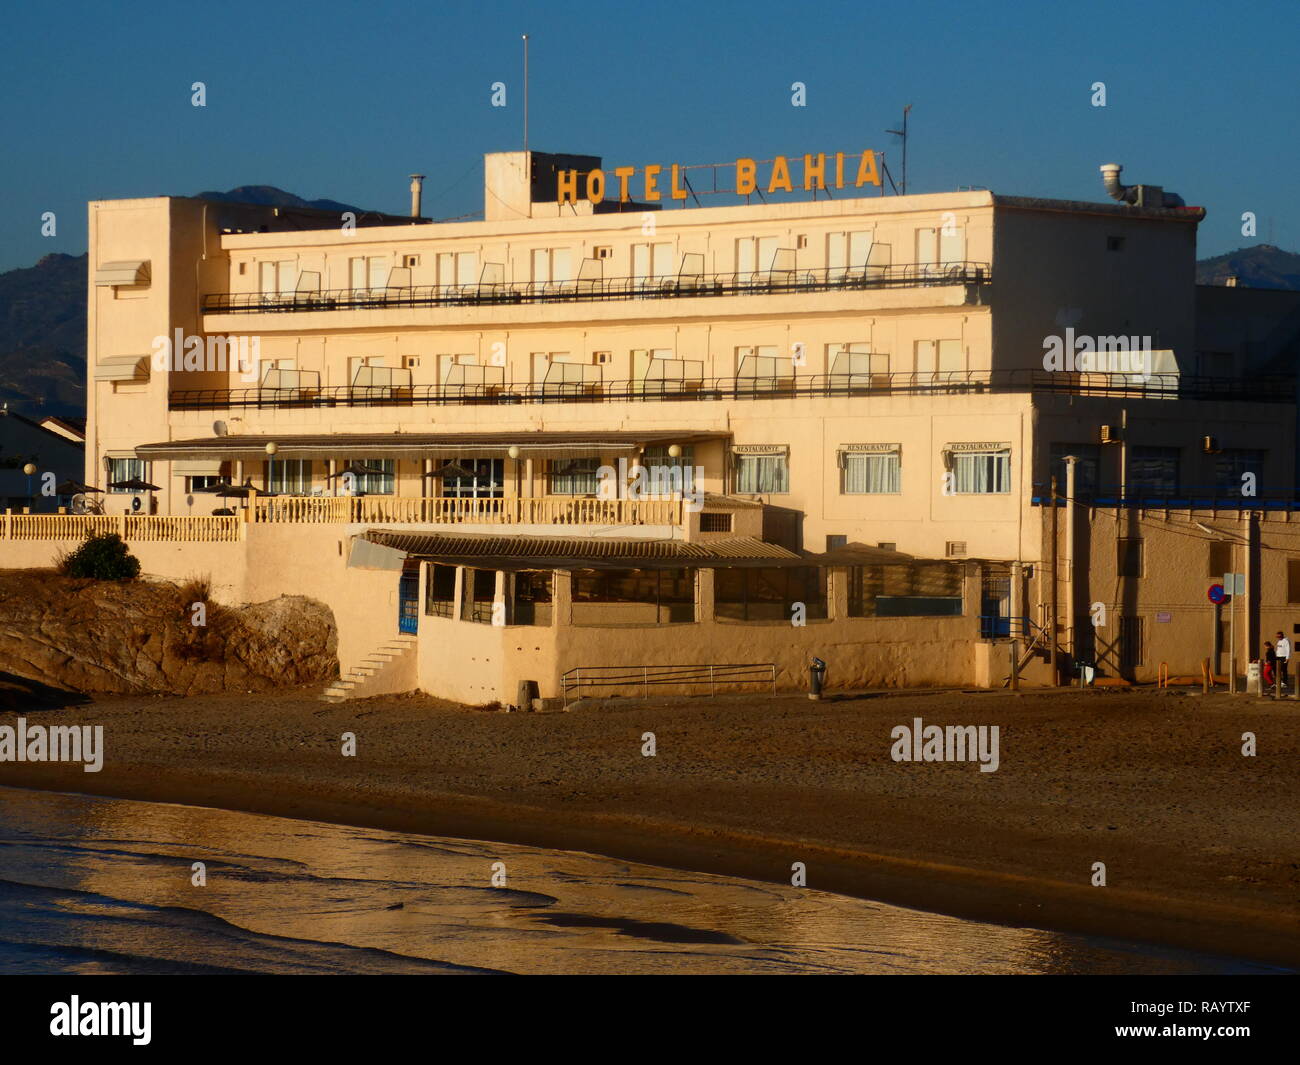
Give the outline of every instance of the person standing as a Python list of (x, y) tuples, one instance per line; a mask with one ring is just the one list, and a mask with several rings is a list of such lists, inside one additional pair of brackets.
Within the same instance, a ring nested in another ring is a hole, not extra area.
[(1264, 641), (1264, 653), (1262, 665), (1262, 672), (1263, 690), (1266, 691), (1274, 685), (1276, 674), (1276, 653), (1272, 642)]
[(1275, 647), (1277, 659), (1278, 676), (1283, 690), (1285, 690), (1288, 682), (1288, 674), (1289, 660), (1291, 656), (1291, 646), (1289, 640), (1279, 630)]

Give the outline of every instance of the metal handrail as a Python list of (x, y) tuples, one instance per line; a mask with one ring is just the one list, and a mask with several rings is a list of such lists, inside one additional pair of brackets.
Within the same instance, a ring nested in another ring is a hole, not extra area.
[(723, 664), (706, 663), (689, 665), (597, 666), (571, 668), (561, 675), (561, 693), (567, 710), (570, 692), (576, 691), (576, 697), (581, 699), (584, 683), (588, 688), (640, 686), (647, 695), (651, 686), (675, 684), (694, 685), (709, 685), (711, 697), (716, 695), (717, 685), (771, 682), (772, 694), (776, 693), (776, 665), (772, 663), (742, 664)]
[(594, 381), (578, 389), (562, 384), (529, 383), (414, 385), (407, 387), (339, 385), (300, 390), (292, 397), (276, 395), (285, 391), (256, 388), (175, 390), (169, 396), (170, 410), (275, 409), (297, 407), (454, 405), (469, 404), (495, 405), (586, 402), (690, 402), (818, 397), (825, 398), (914, 394), (1025, 393), (1102, 396), (1133, 399), (1200, 399), (1228, 402), (1295, 404), (1293, 376), (1250, 379), (1202, 377), (1183, 375), (1154, 375), (1144, 383), (1122, 374), (1068, 374), (1028, 368), (1023, 369), (798, 375), (793, 367), (790, 375), (777, 377), (717, 377), (682, 382), (679, 388), (669, 381)]
[(203, 297), (203, 313), (305, 313), (327, 311), (475, 305), (479, 306), (645, 299), (686, 298), (948, 285), (987, 284), (992, 280), (989, 262), (962, 261), (933, 264), (903, 264), (880, 266), (676, 275), (639, 278), (627, 277), (545, 282), (485, 283), (355, 289), (351, 288), (281, 294), (258, 293), (210, 293)]

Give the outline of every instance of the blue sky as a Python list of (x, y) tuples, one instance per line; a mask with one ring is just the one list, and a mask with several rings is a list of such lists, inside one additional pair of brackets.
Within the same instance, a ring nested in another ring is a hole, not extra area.
[[(601, 154), (609, 165), (687, 164), (875, 147), (897, 164), (897, 140), (887, 135), (905, 103), (913, 104), (908, 168), (912, 192), (981, 185), (1006, 194), (1102, 199), (1098, 165), (1120, 161), (1126, 182), (1161, 184), (1210, 212), (1199, 233), (1202, 257), (1267, 240), (1300, 251), (1300, 212), (1293, 194), (1300, 169), (1300, 6), (1295, 3), (1023, 3), (916, 2), (891, 6), (856, 3), (567, 3), (235, 3), (207, 5), (78, 3), (10, 7), (0, 39), (0, 142), (6, 149), (0, 172), (0, 270), (30, 264), (45, 253), (85, 251), (85, 201), (271, 184), (310, 198), (330, 198), (403, 214), (408, 173), (426, 173), (425, 213), (443, 219), (481, 209), (481, 154), (521, 146), (521, 32), (531, 37), (530, 143), (536, 149)], [(509, 107), (490, 107), (490, 86), (505, 81)], [(192, 108), (190, 85), (206, 82), (207, 107)], [(1258, 215), (1258, 237), (1241, 235), (1243, 211)], [(44, 211), (58, 215), (57, 237), (40, 236)], [(793, 81), (807, 84), (807, 107), (791, 107)], [(1106, 84), (1107, 107), (1091, 106), (1091, 85)]]

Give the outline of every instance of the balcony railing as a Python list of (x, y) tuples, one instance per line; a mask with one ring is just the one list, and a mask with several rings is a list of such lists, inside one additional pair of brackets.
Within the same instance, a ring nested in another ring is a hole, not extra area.
[(290, 523), (558, 525), (681, 525), (683, 501), (677, 499), (517, 498), (406, 497), (373, 495), (354, 497), (285, 496), (255, 497), (251, 502), (250, 521)]
[(989, 263), (961, 261), (938, 264), (902, 264), (851, 269), (773, 270), (750, 273), (694, 274), (647, 278), (598, 278), (553, 282), (522, 282), (310, 291), (287, 294), (251, 293), (221, 293), (204, 295), (204, 313), (292, 313), (450, 306), (486, 306), (786, 294), (830, 291), (988, 284), (992, 280)]
[(340, 385), (296, 390), (286, 397), (285, 390), (263, 388), (176, 390), (168, 396), (171, 410), (279, 409), (337, 407), (484, 405), (597, 402), (680, 402), (778, 399), (782, 398), (981, 393), (1028, 393), (1101, 396), (1131, 399), (1197, 399), (1238, 402), (1294, 404), (1296, 383), (1292, 377), (1219, 378), (1153, 374), (1146, 382), (1125, 374), (1054, 372), (1036, 369), (833, 374), (797, 376), (704, 378), (692, 380), (593, 381), (580, 387), (558, 384), (496, 383), (421, 385), (398, 387)]
[[(1243, 495), (1239, 488), (1217, 487), (1166, 489), (1132, 486), (1122, 496), (1115, 487), (1092, 490), (1076, 490), (1075, 499), (1080, 505), (1099, 508), (1121, 508), (1196, 510), (1300, 510), (1300, 494), (1293, 490), (1264, 492), (1253, 495)], [(1051, 506), (1050, 485), (1034, 482), (1030, 503), (1036, 506)], [(1067, 505), (1066, 487), (1063, 480), (1057, 486), (1056, 506), (1061, 508)]]
[(79, 541), (90, 535), (116, 534), (129, 542), (237, 542), (241, 535), (241, 521), (238, 517), (214, 515), (84, 515), (62, 514), (0, 514), (0, 539)]

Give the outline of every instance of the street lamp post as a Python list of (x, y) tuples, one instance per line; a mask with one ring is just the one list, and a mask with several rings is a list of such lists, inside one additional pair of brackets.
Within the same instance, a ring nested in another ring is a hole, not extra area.
[[(278, 445), (273, 441), (266, 444), (264, 450), (268, 457), (268, 471), (266, 484), (266, 488), (268, 495), (274, 494), (274, 458), (278, 450)], [(272, 502), (268, 499), (268, 508), (274, 506)], [(270, 512), (268, 509), (268, 517), (270, 517)]]
[(31, 512), (34, 508), (34, 496), (32, 486), (32, 478), (38, 470), (35, 464), (28, 462), (22, 467), (23, 471), (27, 478), (28, 511)]

